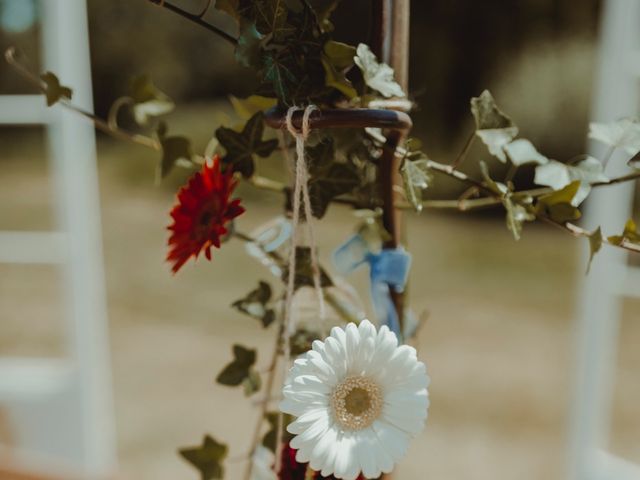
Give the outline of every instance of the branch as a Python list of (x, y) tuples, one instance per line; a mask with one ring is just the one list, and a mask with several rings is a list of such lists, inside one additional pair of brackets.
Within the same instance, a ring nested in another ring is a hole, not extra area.
[[(544, 215), (536, 215), (539, 219), (568, 233), (577, 238), (588, 237), (592, 236), (594, 232), (583, 228), (569, 222), (564, 223), (558, 222)], [(606, 237), (603, 237), (602, 242), (608, 245), (636, 253), (640, 253), (640, 245), (624, 240), (622, 243), (618, 244), (610, 242)]]
[[(129, 132), (118, 127), (116, 122), (112, 121), (113, 125), (97, 116), (93, 113), (85, 110), (75, 105), (62, 98), (58, 103), (69, 110), (73, 111), (90, 120), (96, 128), (116, 138), (128, 141), (159, 151), (161, 147), (157, 141), (150, 137)], [(5, 58), (8, 64), (12, 67), (24, 78), (31, 84), (42, 92), (46, 94), (47, 90), (47, 85), (38, 76), (33, 73), (16, 59), (16, 51), (15, 47), (9, 47), (5, 52)]]
[(234, 37), (221, 29), (203, 20), (202, 18), (207, 11), (212, 1), (208, 2), (206, 9), (199, 14), (192, 14), (172, 4), (165, 0), (147, 0), (155, 5), (164, 8), (185, 18), (220, 36), (222, 38), (234, 46), (238, 46), (238, 40)]

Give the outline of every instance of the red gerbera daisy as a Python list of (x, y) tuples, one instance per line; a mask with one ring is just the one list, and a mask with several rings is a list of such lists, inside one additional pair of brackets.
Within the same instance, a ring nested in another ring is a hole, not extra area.
[[(292, 448), (289, 444), (285, 444), (282, 450), (281, 463), (281, 468), (278, 476), (279, 480), (306, 480), (310, 479), (315, 480), (336, 480), (334, 476), (324, 477), (318, 472), (314, 472), (309, 469), (307, 463), (299, 463), (296, 459), (296, 450)], [(364, 480), (363, 476), (358, 476), (357, 480)]]
[(172, 231), (168, 242), (170, 250), (166, 259), (173, 264), (172, 270), (175, 274), (189, 258), (198, 256), (203, 249), (207, 259), (211, 260), (211, 247), (220, 248), (221, 239), (228, 231), (225, 224), (241, 214), (246, 210), (240, 205), (240, 199), (229, 200), (231, 195), (237, 183), (230, 168), (225, 172), (221, 172), (220, 159), (216, 155), (212, 160), (206, 161), (201, 170), (193, 175), (186, 186), (181, 188), (177, 196), (178, 202), (170, 212), (174, 223), (167, 228)]

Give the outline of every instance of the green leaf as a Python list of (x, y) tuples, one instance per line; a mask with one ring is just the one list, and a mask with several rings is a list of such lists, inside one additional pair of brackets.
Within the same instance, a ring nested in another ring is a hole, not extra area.
[(571, 203), (575, 207), (579, 206), (589, 194), (591, 189), (591, 184), (597, 182), (609, 182), (608, 177), (604, 175), (604, 167), (602, 163), (593, 157), (589, 156), (575, 165), (568, 165), (552, 160), (545, 164), (536, 166), (534, 182), (539, 185), (549, 186), (555, 190), (561, 189), (572, 182), (579, 181), (579, 187)]
[(351, 45), (336, 41), (330, 40), (325, 43), (323, 51), (332, 66), (339, 70), (344, 70), (350, 68), (354, 65), (354, 58), (357, 52), (356, 48)]
[(232, 306), (241, 312), (261, 321), (264, 328), (267, 328), (275, 319), (275, 312), (273, 308), (268, 308), (267, 305), (271, 299), (272, 295), (272, 291), (270, 285), (260, 280), (258, 288), (252, 291), (243, 298), (233, 303)]
[(167, 126), (165, 122), (160, 122), (156, 133), (161, 146), (162, 154), (160, 163), (158, 166), (158, 178), (161, 179), (167, 176), (171, 171), (177, 162), (182, 159), (191, 162), (193, 156), (191, 142), (189, 139), (183, 136), (167, 136)]
[[(310, 247), (296, 247), (296, 267), (294, 279), (294, 288), (297, 289), (303, 286), (313, 286), (313, 270), (311, 260), (311, 252)], [(322, 287), (327, 287), (333, 285), (332, 281), (323, 269), (321, 269), (321, 277), (320, 282)], [(283, 281), (287, 281), (289, 273), (289, 269), (288, 266), (283, 269)]]
[(45, 94), (47, 102), (47, 106), (51, 106), (63, 99), (71, 100), (73, 93), (73, 91), (68, 87), (61, 85), (59, 79), (54, 73), (47, 71), (40, 77), (46, 86)]
[(536, 207), (536, 211), (540, 214), (547, 216), (553, 220), (562, 223), (579, 219), (581, 217), (581, 213), (572, 203), (580, 188), (580, 182), (575, 180), (561, 189), (542, 196), (538, 197)]
[(288, 10), (286, 0), (251, 0), (243, 10), (242, 15), (246, 18), (254, 19), (259, 32), (265, 35), (270, 35), (274, 41), (279, 42), (287, 37), (296, 33), (295, 27), (288, 23)]
[(484, 90), (479, 97), (475, 97), (471, 99), (471, 111), (474, 117), (476, 125), (476, 134), (486, 145), (490, 153), (504, 163), (507, 161), (504, 149), (513, 139), (518, 133), (518, 129), (509, 117), (498, 108), (491, 94), (488, 90)]
[(223, 163), (232, 167), (234, 171), (239, 171), (244, 177), (251, 177), (255, 171), (254, 156), (267, 157), (277, 148), (278, 144), (277, 138), (265, 141), (262, 140), (264, 129), (264, 116), (262, 112), (258, 112), (249, 119), (241, 132), (225, 127), (219, 127), (215, 133), (216, 137), (220, 143), (226, 150), (226, 154), (223, 159)]
[(251, 375), (250, 371), (256, 360), (256, 350), (248, 349), (240, 345), (233, 345), (234, 360), (226, 366), (218, 376), (215, 382), (228, 386), (236, 386), (240, 385)]
[(505, 218), (507, 227), (516, 241), (520, 239), (524, 223), (535, 219), (535, 215), (530, 212), (522, 205), (514, 201), (514, 194), (508, 186), (500, 182), (494, 181), (489, 174), (488, 168), (485, 162), (480, 162), (481, 172), (483, 176), (486, 186), (499, 196), (504, 207), (506, 214)]
[(242, 99), (234, 96), (230, 96), (229, 99), (237, 115), (244, 120), (247, 120), (260, 111), (264, 111), (273, 107), (278, 103), (274, 98), (269, 98), (256, 95), (253, 95)]
[(619, 120), (607, 123), (590, 123), (589, 138), (593, 139), (615, 148), (621, 148), (630, 155), (634, 155), (640, 152), (640, 122), (634, 118), (624, 118)]
[(626, 223), (622, 235), (612, 236), (608, 237), (608, 241), (613, 244), (619, 246), (626, 242), (634, 244), (640, 244), (640, 234), (637, 230), (637, 225), (633, 219), (629, 219)]
[(422, 202), (422, 198), (423, 190), (427, 189), (433, 180), (433, 176), (428, 166), (428, 160), (425, 158), (414, 160), (405, 159), (401, 168), (401, 174), (403, 179), (405, 194), (408, 200), (417, 212), (421, 212), (423, 207)]
[(312, 9), (316, 17), (322, 31), (327, 32), (333, 30), (333, 26), (329, 19), (331, 15), (341, 0), (306, 0), (306, 2)]
[(298, 328), (290, 337), (290, 344), (291, 354), (295, 356), (301, 355), (312, 349), (312, 343), (316, 340), (321, 340), (320, 335), (316, 332), (311, 331), (304, 328)]
[(134, 78), (131, 83), (129, 96), (132, 98), (134, 103), (132, 109), (135, 121), (140, 125), (147, 125), (150, 117), (157, 117), (169, 113), (175, 106), (172, 100), (155, 86), (148, 75), (141, 75)]
[(394, 79), (394, 72), (392, 68), (384, 63), (379, 63), (376, 57), (366, 44), (360, 43), (357, 48), (357, 53), (353, 60), (362, 72), (365, 82), (369, 87), (387, 97), (404, 97), (405, 95), (400, 85)]
[[(279, 420), (282, 415), (278, 412), (268, 412), (264, 419), (269, 423), (269, 429), (262, 438), (262, 445), (275, 453), (278, 430)], [(283, 442), (287, 443), (292, 439), (293, 435), (288, 432), (286, 428), (293, 420), (293, 416), (286, 414), (282, 414), (284, 426), (283, 431)]]
[(246, 67), (260, 67), (262, 44), (264, 37), (257, 29), (255, 23), (243, 22), (240, 28), (240, 34), (238, 38), (238, 43), (235, 52), (235, 58), (237, 62)]
[(357, 53), (355, 47), (340, 42), (332, 41), (328, 41), (324, 46), (322, 62), (325, 72), (325, 85), (336, 89), (345, 95), (349, 99), (355, 98), (358, 94), (350, 81), (346, 78), (345, 74), (354, 64), (354, 55)]
[(180, 455), (200, 472), (201, 480), (217, 480), (224, 478), (224, 468), (222, 464), (227, 455), (228, 451), (227, 445), (218, 442), (208, 435), (206, 435), (201, 446), (185, 448), (179, 450)]
[(590, 255), (587, 267), (586, 273), (588, 274), (590, 270), (592, 262), (595, 256), (600, 250), (602, 246), (603, 242), (603, 237), (600, 226), (589, 235), (588, 238), (590, 250)]
[(356, 97), (357, 93), (351, 82), (346, 77), (346, 73), (354, 66), (354, 57), (356, 53), (355, 47), (340, 42), (332, 41), (328, 41), (324, 46), (322, 58), (322, 62), (325, 73), (325, 85), (332, 87), (342, 92), (349, 99)]
[(523, 206), (513, 202), (511, 195), (510, 197), (503, 202), (506, 212), (506, 224), (508, 229), (513, 235), (515, 240), (520, 240), (523, 228), (525, 222), (529, 222), (535, 220), (535, 216), (531, 213)]
[(260, 390), (262, 383), (261, 378), (259, 373), (252, 369), (251, 369), (247, 377), (243, 380), (242, 384), (244, 388), (244, 392), (247, 397), (252, 395)]
[(351, 165), (335, 162), (335, 142), (330, 138), (306, 149), (309, 165), (309, 194), (313, 216), (321, 219), (325, 214), (331, 201), (338, 196), (352, 192), (360, 183), (359, 175)]
[(263, 83), (269, 84), (273, 90), (274, 95), (282, 102), (287, 105), (291, 99), (291, 91), (299, 84), (303, 82), (298, 74), (296, 66), (293, 60), (287, 51), (274, 50), (266, 52), (263, 58), (263, 68), (261, 72)]
[(532, 163), (542, 165), (549, 162), (548, 158), (538, 152), (532, 143), (526, 139), (517, 139), (505, 146), (504, 149), (513, 165), (518, 166)]

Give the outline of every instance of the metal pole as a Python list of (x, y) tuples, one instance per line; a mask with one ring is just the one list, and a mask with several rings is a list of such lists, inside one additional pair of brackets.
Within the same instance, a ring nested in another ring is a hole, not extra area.
[[(379, 59), (394, 68), (396, 79), (406, 93), (408, 86), (409, 19), (410, 0), (376, 0), (373, 5), (374, 11), (374, 33), (372, 41), (374, 52), (378, 55)], [(396, 149), (403, 140), (407, 132), (389, 132), (380, 165), (380, 184), (383, 201), (383, 224), (392, 237), (384, 244), (384, 248), (396, 248), (401, 244), (402, 232), (400, 211), (395, 206), (400, 199), (396, 186), (402, 185), (399, 171), (400, 161), (396, 153)], [(404, 294), (390, 286), (391, 296), (402, 328), (404, 305)]]

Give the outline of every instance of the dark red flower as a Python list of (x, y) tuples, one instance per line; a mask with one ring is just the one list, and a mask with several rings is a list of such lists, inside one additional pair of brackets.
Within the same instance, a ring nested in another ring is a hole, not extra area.
[(189, 258), (198, 256), (203, 249), (207, 259), (211, 260), (211, 247), (220, 248), (221, 239), (228, 231), (226, 226), (229, 221), (242, 214), (245, 210), (240, 204), (240, 199), (229, 200), (231, 195), (237, 183), (233, 177), (233, 173), (230, 168), (225, 172), (221, 171), (220, 160), (217, 156), (204, 163), (201, 171), (194, 174), (186, 185), (182, 187), (177, 196), (178, 202), (170, 212), (174, 222), (168, 228), (172, 233), (168, 242), (170, 249), (166, 259), (173, 264), (172, 270), (175, 274)]
[[(317, 480), (335, 480), (335, 476), (324, 477), (318, 472), (312, 473), (309, 477), (308, 467), (308, 463), (300, 463), (296, 461), (296, 450), (292, 448), (287, 443), (282, 450), (282, 457), (281, 468), (278, 476), (279, 480), (306, 480), (310, 479)], [(364, 477), (360, 476), (359, 475), (357, 480), (364, 480)]]

